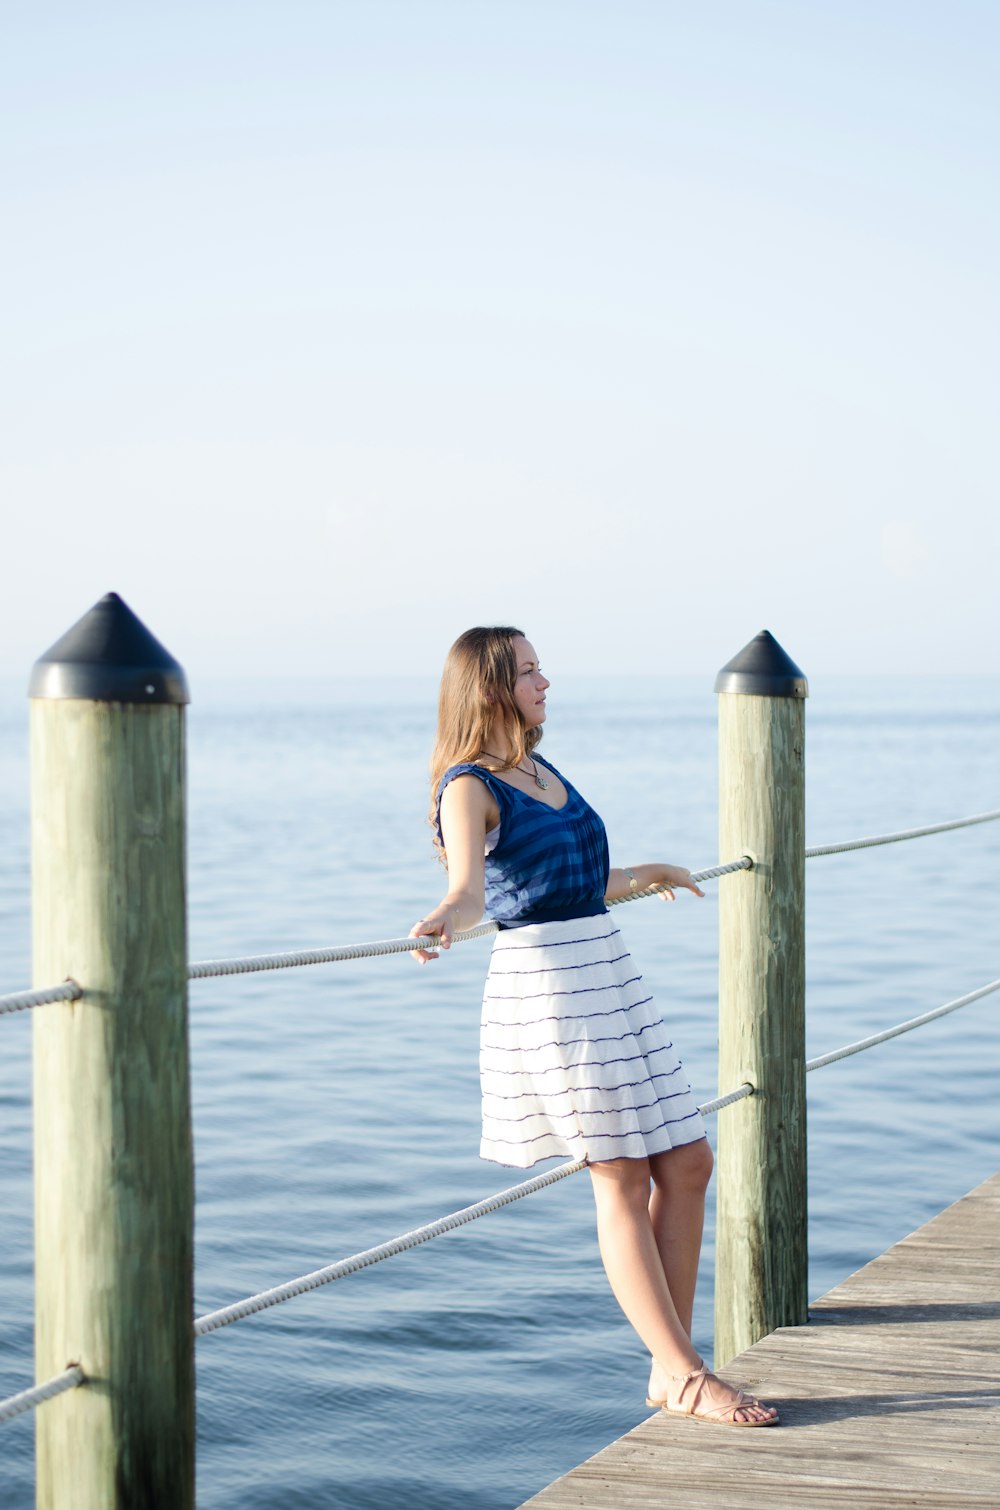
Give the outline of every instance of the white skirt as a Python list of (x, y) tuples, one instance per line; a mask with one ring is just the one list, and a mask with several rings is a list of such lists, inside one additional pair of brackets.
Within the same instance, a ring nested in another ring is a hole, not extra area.
[(483, 1002), (480, 1060), (483, 1117), (482, 1158), (523, 1169), (552, 1156), (585, 1157), (592, 1162), (624, 1157), (641, 1158), (704, 1138), (705, 1129), (679, 1056), (610, 914), (502, 930), (495, 939)]

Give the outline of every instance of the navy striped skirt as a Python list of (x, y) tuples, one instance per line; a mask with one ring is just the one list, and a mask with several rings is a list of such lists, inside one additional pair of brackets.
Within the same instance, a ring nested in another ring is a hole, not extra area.
[(624, 1157), (641, 1158), (701, 1139), (706, 1133), (679, 1056), (610, 914), (500, 931), (495, 941), (483, 1001), (480, 1060), (483, 1116), (482, 1158), (523, 1169), (550, 1156), (586, 1157), (592, 1162)]

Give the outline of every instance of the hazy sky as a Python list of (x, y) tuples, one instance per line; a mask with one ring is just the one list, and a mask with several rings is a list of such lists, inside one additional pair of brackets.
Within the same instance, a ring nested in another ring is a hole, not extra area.
[(471, 622), (515, 621), (530, 633), (548, 670), (711, 673), (766, 624), (807, 672), (996, 670), (998, 633), (998, 68), (1000, 11), (994, 0), (682, 3), (665, 0), (173, 0), (143, 5), (49, 4), (3, 6), (0, 72), (4, 212), (3, 577), (0, 672), (18, 675), (106, 589), (120, 592), (190, 674), (436, 672), (450, 640)]

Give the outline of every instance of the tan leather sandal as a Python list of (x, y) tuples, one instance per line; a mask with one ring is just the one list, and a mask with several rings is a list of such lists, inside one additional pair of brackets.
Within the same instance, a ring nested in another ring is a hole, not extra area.
[(767, 1409), (759, 1400), (741, 1390), (737, 1391), (737, 1399), (713, 1404), (719, 1397), (712, 1387), (724, 1384), (718, 1377), (703, 1364), (700, 1368), (684, 1375), (671, 1377), (671, 1387), (665, 1399), (647, 1398), (646, 1405), (714, 1424), (742, 1427), (761, 1427), (779, 1424), (778, 1413), (764, 1419), (736, 1419), (737, 1411), (753, 1407)]

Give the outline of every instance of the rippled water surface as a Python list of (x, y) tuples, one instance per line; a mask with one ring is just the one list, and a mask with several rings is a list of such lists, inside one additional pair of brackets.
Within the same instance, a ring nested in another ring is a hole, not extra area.
[[(198, 1341), (199, 1503), (203, 1510), (383, 1510), (389, 1505), (507, 1510), (643, 1417), (643, 1353), (607, 1293), (596, 1253), (588, 1179), (582, 1174), (440, 1240)], [(404, 957), (193, 983), (191, 1025), (197, 1176), (196, 1306), (199, 1313), (343, 1257), (509, 1185), (521, 1176), (478, 1160), (477, 1022), (488, 941), (480, 941), (421, 971)], [(197, 686), (189, 722), (191, 955), (195, 959), (398, 936), (439, 896), (442, 882), (423, 821), (434, 690), (421, 685), (341, 686), (263, 693)], [(902, 1039), (809, 1076), (811, 1294), (818, 1295), (1000, 1167), (997, 1065), (999, 995)], [(809, 1050), (814, 1055), (932, 1007), (1000, 975), (996, 905), (1000, 824), (808, 864)], [(814, 682), (807, 709), (808, 841), (817, 844), (1000, 807), (1000, 682), (832, 682)], [(592, 687), (580, 682), (553, 689), (545, 748), (605, 817), (618, 863), (664, 857), (701, 868), (716, 861), (716, 705), (710, 687), (692, 681)], [(716, 882), (705, 901), (643, 902), (617, 916), (679, 1042), (700, 1100), (715, 1094)], [(30, 1025), (27, 1014), (0, 1020), (1, 1398), (31, 1382)], [(0, 706), (0, 992), (29, 984), (26, 706), (11, 688)], [(33, 1428), (26, 1418), (0, 1428), (4, 1507), (33, 1504)], [(696, 1317), (696, 1345), (711, 1350), (711, 1226)]]

